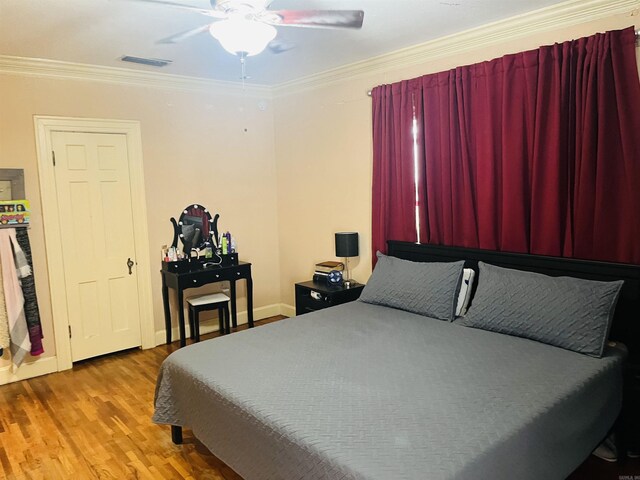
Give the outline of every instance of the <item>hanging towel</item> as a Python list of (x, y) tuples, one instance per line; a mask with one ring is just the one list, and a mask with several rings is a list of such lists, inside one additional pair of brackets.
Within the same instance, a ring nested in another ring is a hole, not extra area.
[(16, 267), (14, 257), (12, 246), (11, 231), (15, 239), (15, 229), (2, 229), (0, 232), (0, 260), (5, 297), (11, 341), (10, 349), (12, 356), (12, 362), (15, 370), (20, 366), (31, 349), (31, 343), (30, 343), (24, 310), (24, 300)]
[[(44, 353), (42, 342), (43, 335), (40, 318), (34, 279), (32, 258), (28, 232), (27, 228), (18, 228), (16, 232), (17, 241), (25, 258), (28, 267), (31, 274), (22, 279), (22, 289), (24, 300), (24, 309), (31, 345), (31, 355), (36, 356)], [(18, 264), (18, 258), (16, 255), (16, 264)]]
[(24, 253), (17, 242), (15, 235), (15, 230), (12, 236), (10, 231), (10, 233), (14, 249), (14, 259), (19, 278), (24, 278), (31, 275), (31, 268), (28, 263), (26, 257)]
[(2, 356), (4, 348), (9, 348), (10, 344), (9, 326), (7, 312), (5, 302), (4, 289), (2, 283), (2, 271), (0, 267), (0, 356)]

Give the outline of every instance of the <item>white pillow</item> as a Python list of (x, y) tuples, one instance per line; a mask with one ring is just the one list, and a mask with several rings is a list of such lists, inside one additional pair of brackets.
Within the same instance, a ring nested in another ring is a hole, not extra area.
[(462, 277), (455, 315), (456, 317), (460, 317), (466, 314), (468, 305), (470, 300), (473, 283), (475, 276), (475, 270), (468, 268), (464, 268)]

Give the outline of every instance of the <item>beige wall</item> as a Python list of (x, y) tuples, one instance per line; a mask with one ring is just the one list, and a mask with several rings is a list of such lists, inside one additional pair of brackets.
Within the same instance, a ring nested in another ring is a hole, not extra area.
[[(638, 15), (627, 14), (513, 40), (406, 67), (394, 65), (370, 74), (364, 68), (353, 78), (343, 78), (329, 85), (303, 89), (278, 89), (272, 102), (249, 90), (244, 98), (219, 88), (206, 92), (119, 85), (98, 82), (0, 74), (0, 167), (25, 168), (27, 195), (32, 203), (32, 225), (30, 234), (34, 253), (34, 267), (45, 336), (46, 357), (55, 354), (32, 115), (43, 115), (136, 120), (141, 123), (147, 205), (154, 317), (157, 332), (164, 328), (158, 269), (159, 247), (171, 241), (169, 216), (177, 216), (183, 207), (196, 201), (221, 214), (220, 227), (237, 235), (241, 259), (254, 262), (254, 292), (256, 308), (282, 303), (294, 305), (293, 283), (311, 278), (315, 262), (334, 258), (333, 233), (345, 230), (360, 232), (360, 258), (354, 262), (353, 277), (365, 283), (371, 271), (371, 102), (366, 93), (371, 87), (531, 48), (633, 24)], [(260, 99), (266, 109), (257, 108)], [(0, 367), (6, 365), (6, 353)], [(246, 309), (241, 299), (239, 309)]]
[(294, 305), (294, 283), (311, 279), (314, 263), (335, 258), (334, 233), (338, 231), (358, 231), (360, 241), (360, 257), (351, 260), (352, 277), (362, 282), (366, 281), (371, 270), (370, 252), (371, 172), (371, 139), (370, 100), (365, 93), (371, 84), (366, 78), (329, 88), (316, 89), (275, 99), (276, 143), (278, 175), (278, 207), (279, 217), (282, 302), (289, 305)]
[[(280, 303), (276, 189), (273, 117), (269, 100), (263, 101), (264, 110), (258, 108), (259, 97), (249, 91), (245, 97), (218, 90), (211, 92), (188, 92), (156, 88), (119, 85), (98, 82), (40, 78), (0, 74), (0, 168), (25, 168), (26, 193), (32, 204), (32, 225), (30, 230), (37, 290), (45, 338), (45, 357), (55, 353), (37, 166), (33, 115), (41, 115), (136, 120), (141, 123), (150, 253), (154, 319), (157, 332), (165, 328), (160, 290), (160, 246), (172, 241), (171, 216), (178, 216), (184, 207), (192, 203), (200, 203), (221, 215), (219, 226), (221, 230), (229, 230), (237, 237), (241, 260), (254, 262), (254, 304), (256, 308)], [(246, 304), (243, 297), (239, 302), (239, 311), (246, 310)], [(244, 298), (244, 285), (238, 291)], [(6, 352), (0, 367), (6, 365)]]
[(375, 86), (491, 59), (500, 56), (613, 29), (625, 28), (638, 22), (638, 9), (630, 13), (514, 40), (508, 40), (493, 46), (480, 48), (404, 68), (395, 65), (390, 70), (368, 75), (365, 68), (354, 78), (346, 78), (328, 86), (280, 93), (274, 98), (276, 134), (275, 140), (278, 171), (278, 206), (281, 266), (281, 293), (282, 303), (294, 305), (293, 283), (310, 279), (315, 262), (334, 258), (333, 233), (342, 230), (354, 230), (360, 232), (360, 257), (353, 274), (356, 280), (366, 283), (371, 271), (371, 172), (372, 145), (371, 136), (371, 101), (366, 92)]

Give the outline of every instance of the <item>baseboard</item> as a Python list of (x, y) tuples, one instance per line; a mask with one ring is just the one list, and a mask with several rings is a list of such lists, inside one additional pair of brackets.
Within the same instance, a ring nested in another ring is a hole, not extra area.
[(47, 374), (52, 373), (57, 371), (57, 359), (54, 355), (54, 357), (39, 358), (32, 362), (24, 363), (19, 367), (15, 373), (11, 370), (13, 366), (10, 365), (0, 368), (0, 385), (2, 385), (28, 379)]
[[(282, 313), (282, 304), (273, 304), (254, 309), (254, 320), (258, 320), (282, 314), (287, 315), (286, 313)], [(200, 335), (218, 331), (218, 323), (216, 319), (210, 320), (202, 321), (200, 325)], [(156, 346), (161, 345), (166, 343), (166, 330), (164, 329), (156, 331), (155, 338)], [(237, 313), (237, 320), (238, 324), (246, 324), (248, 320), (247, 311), (242, 311)], [(172, 340), (180, 339), (178, 326), (172, 327)], [(185, 318), (186, 335), (190, 336), (190, 331), (187, 319)]]
[(295, 307), (287, 304), (280, 304), (280, 314), (288, 317), (292, 317), (296, 315), (296, 311)]

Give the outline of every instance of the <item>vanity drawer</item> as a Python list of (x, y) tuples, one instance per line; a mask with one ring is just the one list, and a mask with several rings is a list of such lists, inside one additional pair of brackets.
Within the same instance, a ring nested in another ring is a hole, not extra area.
[(228, 279), (230, 280), (250, 277), (251, 273), (250, 266), (248, 265), (241, 265), (237, 267), (229, 269), (229, 274)]
[(182, 273), (190, 271), (190, 262), (186, 261), (177, 261), (175, 262), (162, 262), (162, 270), (175, 273)]
[(183, 288), (194, 288), (202, 286), (210, 283), (215, 280), (215, 276), (209, 275), (204, 275), (200, 273), (191, 275), (187, 278), (182, 279)]
[(222, 257), (221, 265), (226, 267), (227, 266), (239, 265), (238, 264), (238, 253), (233, 253), (231, 254), (223, 254)]
[(215, 267), (204, 269), (202, 271), (185, 274), (180, 275), (180, 283), (183, 288), (196, 288), (210, 283), (222, 281), (231, 281), (239, 279), (250, 278), (251, 274), (250, 265), (239, 265), (235, 267), (229, 267), (217, 268)]

